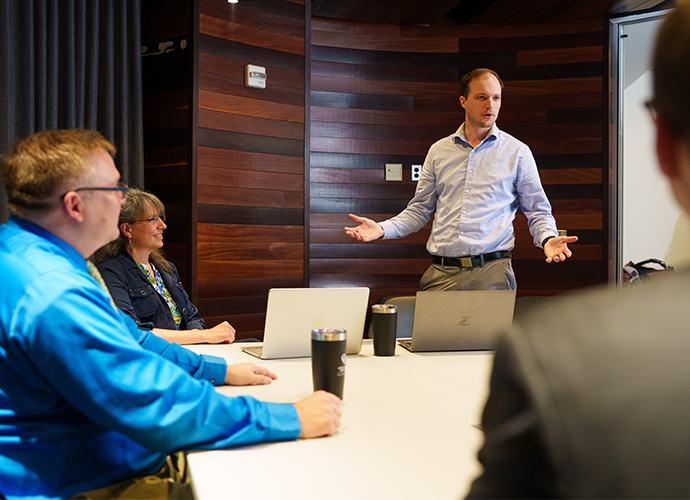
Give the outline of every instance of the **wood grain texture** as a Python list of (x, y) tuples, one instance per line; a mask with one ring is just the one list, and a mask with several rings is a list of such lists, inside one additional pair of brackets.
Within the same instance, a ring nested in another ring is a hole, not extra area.
[(199, 126), (204, 128), (272, 137), (300, 140), (304, 140), (304, 126), (299, 123), (283, 122), (283, 121), (252, 117), (235, 114), (228, 116), (228, 114), (214, 111), (199, 110)]
[(267, 297), (263, 295), (261, 296), (223, 297), (199, 300), (198, 308), (203, 311), (203, 315), (212, 317), (225, 315), (230, 316), (235, 316), (249, 314), (261, 314), (266, 311), (267, 301)]
[[(268, 10), (269, 4), (261, 5), (261, 2), (248, 2), (240, 4), (231, 5), (213, 0), (200, 0), (200, 11), (203, 15), (215, 18), (220, 21), (266, 31), (273, 33), (288, 35), (294, 38), (303, 38), (305, 29), (304, 8), (299, 8), (279, 2), (272, 2)], [(290, 18), (290, 22), (286, 22), (286, 18)]]
[(267, 295), (270, 288), (298, 288), (303, 286), (303, 281), (301, 277), (295, 278), (252, 278), (230, 279), (214, 279), (204, 280), (199, 282), (199, 299), (212, 299), (222, 297), (236, 297), (262, 295)]
[(395, 52), (408, 51), (438, 53), (455, 53), (457, 50), (457, 40), (450, 38), (433, 39), (431, 38), (416, 38), (393, 39), (371, 35), (365, 35), (353, 36), (343, 33), (333, 33), (318, 31), (312, 31), (312, 43), (319, 45), (326, 45), (351, 49), (371, 49), (381, 51), (388, 51)]
[(249, 207), (279, 209), (292, 209), (301, 210), (304, 206), (304, 194), (300, 191), (288, 191), (259, 189), (235, 188), (229, 188), (212, 185), (199, 185), (198, 192), (198, 196), (199, 202), (209, 206), (228, 206), (227, 204), (231, 202), (233, 207)]
[(398, 154), (388, 155), (377, 155), (349, 154), (322, 152), (310, 152), (310, 167), (347, 168), (376, 169), (384, 168), (385, 163), (402, 163), (404, 169), (407, 164), (423, 164), (426, 155), (402, 155)]
[(145, 150), (145, 165), (147, 169), (149, 168), (164, 167), (176, 165), (186, 165), (188, 162), (188, 147), (183, 146), (181, 147), (150, 149)]
[(304, 227), (297, 226), (258, 225), (201, 223), (198, 227), (198, 239), (199, 243), (206, 242), (276, 242), (297, 243), (303, 241)]
[(301, 241), (296, 243), (272, 242), (199, 242), (197, 246), (199, 262), (204, 261), (222, 262), (226, 261), (247, 260), (263, 259), (278, 260), (299, 260), (303, 258), (304, 251), (304, 247)]
[(198, 177), (199, 186), (204, 185), (219, 187), (230, 187), (242, 189), (256, 189), (292, 191), (303, 193), (304, 188), (303, 183), (303, 175), (297, 174), (269, 172), (255, 171), (249, 171), (240, 169), (208, 167), (200, 167)]
[(303, 157), (304, 153), (304, 141), (298, 140), (279, 138), (272, 138), (261, 135), (232, 132), (203, 128), (198, 129), (200, 147), (207, 147), (263, 153)]
[(458, 96), (458, 82), (425, 82), (403, 81), (395, 82), (388, 80), (386, 85), (381, 85), (381, 81), (360, 79), (325, 76), (312, 75), (311, 80), (313, 90), (332, 92), (362, 94), (369, 94), (391, 96), (395, 95), (406, 96), (412, 95), (427, 96), (443, 95)]
[(199, 147), (199, 166), (221, 168), (227, 168), (268, 172), (275, 172), (295, 174), (303, 174), (304, 170), (303, 158), (280, 155), (231, 150), (219, 148), (205, 147)]
[(545, 49), (539, 50), (521, 51), (517, 53), (517, 65), (526, 66), (548, 64), (561, 64), (602, 61), (603, 55), (601, 46), (593, 46), (591, 47), (580, 47), (560, 49)]
[(198, 210), (199, 216), (199, 223), (220, 224), (237, 224), (291, 226), (299, 226), (303, 224), (303, 210), (299, 209), (291, 209), (267, 207), (250, 207), (226, 205), (221, 205), (199, 204)]
[(213, 17), (201, 14), (200, 19), (200, 31), (205, 34), (219, 38), (233, 41), (237, 41), (259, 47), (300, 55), (304, 55), (304, 40), (297, 37), (271, 32), (262, 29), (226, 22)]
[[(228, 83), (240, 84), (244, 87), (244, 78), (246, 61), (202, 52), (199, 56), (199, 67), (200, 73), (214, 75)], [(258, 94), (270, 94), (274, 89), (291, 88), (304, 90), (304, 73), (301, 71), (286, 69), (280, 67), (270, 66), (266, 66), (266, 72), (269, 84), (266, 89), (246, 89)]]
[(274, 67), (294, 71), (299, 71), (304, 72), (304, 56), (299, 54), (292, 54), (225, 39), (208, 35), (201, 33), (198, 38), (201, 53), (211, 54), (230, 59), (234, 59), (248, 63), (257, 64), (268, 67)]
[(204, 90), (199, 90), (199, 108), (231, 114), (238, 114), (275, 120), (279, 120), (297, 123), (304, 123), (304, 106), (286, 104), (267, 101), (261, 99), (249, 98), (218, 93)]
[(420, 71), (418, 67), (391, 66), (360, 64), (351, 64), (335, 62), (312, 60), (311, 65), (311, 76), (318, 76), (342, 78), (353, 78), (370, 80), (385, 81), (434, 82), (459, 82), (458, 67), (437, 68), (433, 71)]
[[(372, 139), (343, 139), (333, 138), (311, 137), (311, 151), (318, 152), (349, 153), (356, 154), (387, 154), (422, 155), (426, 154), (433, 141), (405, 141), (401, 140), (391, 141), (383, 141)], [(545, 143), (544, 148), (549, 146)]]
[(289, 260), (273, 260), (269, 261), (259, 260), (215, 261), (200, 261), (198, 264), (198, 280), (216, 279), (220, 277), (227, 279), (236, 279), (245, 278), (251, 276), (258, 278), (281, 277), (301, 277), (303, 274), (303, 262), (301, 259), (297, 260)]

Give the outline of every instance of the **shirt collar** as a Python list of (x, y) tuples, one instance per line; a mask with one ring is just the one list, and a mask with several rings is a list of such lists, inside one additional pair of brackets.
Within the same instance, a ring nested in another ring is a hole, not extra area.
[(27, 220), (15, 215), (10, 215), (8, 223), (12, 223), (15, 224), (22, 229), (48, 241), (63, 250), (67, 257), (79, 266), (86, 270), (86, 262), (82, 255), (72, 246), (63, 240), (37, 225)]
[[(492, 127), (478, 147), (486, 142), (498, 139), (499, 129), (494, 121)], [(465, 137), (465, 124), (464, 122), (455, 133), (453, 136), (454, 138), (460, 140), (464, 144), (471, 147), (471, 146)]]

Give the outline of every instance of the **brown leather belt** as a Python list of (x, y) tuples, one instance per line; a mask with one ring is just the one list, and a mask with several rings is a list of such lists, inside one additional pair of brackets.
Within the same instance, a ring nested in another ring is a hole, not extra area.
[(483, 266), (484, 263), (500, 259), (511, 257), (511, 251), (497, 251), (480, 255), (457, 258), (449, 257), (432, 256), (434, 264), (439, 264), (445, 266), (449, 266), (467, 268), (471, 268)]

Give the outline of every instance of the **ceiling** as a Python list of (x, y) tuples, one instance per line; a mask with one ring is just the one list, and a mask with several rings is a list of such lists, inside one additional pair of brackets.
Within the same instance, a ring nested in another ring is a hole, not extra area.
[(312, 16), (352, 21), (404, 25), (431, 25), (441, 21), (459, 25), (501, 25), (558, 21), (597, 17), (609, 14), (626, 14), (643, 12), (671, 7), (674, 0), (372, 0), (312, 0)]

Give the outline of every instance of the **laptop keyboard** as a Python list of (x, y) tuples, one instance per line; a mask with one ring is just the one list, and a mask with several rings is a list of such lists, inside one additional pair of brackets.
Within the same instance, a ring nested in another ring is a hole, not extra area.
[(412, 344), (412, 340), (410, 339), (400, 339), (399, 341), (398, 339), (398, 344), (409, 351), (411, 351)]
[(251, 347), (245, 347), (241, 348), (241, 350), (247, 353), (260, 359), (262, 358), (263, 350), (263, 346), (253, 346)]

